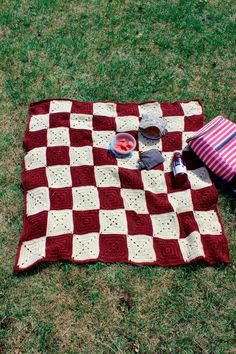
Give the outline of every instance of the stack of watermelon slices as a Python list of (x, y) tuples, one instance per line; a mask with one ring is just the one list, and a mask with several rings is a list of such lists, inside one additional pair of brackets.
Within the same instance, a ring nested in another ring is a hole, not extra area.
[(117, 151), (122, 153), (123, 152), (127, 152), (133, 148), (134, 144), (132, 141), (129, 141), (125, 139), (121, 139), (116, 143), (115, 148)]

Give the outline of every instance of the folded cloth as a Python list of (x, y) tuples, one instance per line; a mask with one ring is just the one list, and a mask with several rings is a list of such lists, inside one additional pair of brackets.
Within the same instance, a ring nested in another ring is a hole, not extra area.
[(158, 149), (152, 149), (150, 150), (145, 152), (141, 154), (140, 158), (138, 162), (139, 165), (139, 169), (144, 169), (149, 170), (158, 165), (164, 162), (164, 158), (163, 157)]

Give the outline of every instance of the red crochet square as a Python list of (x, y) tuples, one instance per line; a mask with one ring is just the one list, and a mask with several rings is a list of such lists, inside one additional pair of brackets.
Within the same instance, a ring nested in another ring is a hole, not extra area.
[(133, 235), (137, 234), (152, 235), (153, 231), (152, 229), (152, 225), (150, 215), (146, 214), (137, 214), (136, 212), (132, 211), (126, 211), (127, 220), (128, 226), (128, 234)]
[(162, 151), (165, 152), (171, 152), (177, 150), (181, 150), (182, 148), (182, 132), (170, 132), (162, 138)]
[(47, 146), (47, 129), (44, 130), (36, 131), (33, 132), (27, 131), (25, 135), (24, 141), (24, 145), (26, 152), (27, 152), (33, 149), (33, 148)]
[(69, 259), (72, 255), (72, 235), (63, 235), (59, 236), (47, 237), (46, 242), (46, 257), (50, 258), (50, 260)]
[(194, 206), (194, 210), (197, 210), (202, 211), (211, 209), (213, 206), (217, 204), (218, 196), (217, 190), (216, 189), (214, 185), (208, 187), (196, 190), (191, 190), (193, 206)]
[(162, 266), (173, 266), (175, 265), (184, 263), (184, 262), (180, 248), (178, 242), (178, 240), (165, 240), (157, 238), (154, 237), (153, 241), (154, 243), (154, 247), (156, 254), (158, 264)]
[(134, 103), (127, 104), (117, 103), (117, 116), (139, 116), (139, 113), (138, 104)]
[(72, 188), (51, 188), (49, 189), (50, 199), (50, 203), (51, 205), (50, 210), (55, 210), (70, 209), (74, 208), (73, 207)]
[(96, 182), (94, 172), (94, 167), (92, 166), (77, 166), (75, 167), (71, 167), (72, 186), (74, 187), (90, 185), (95, 186), (96, 184)]
[(99, 241), (100, 247), (100, 253), (99, 258), (101, 261), (108, 262), (127, 262), (128, 258), (128, 254), (127, 241), (126, 235), (100, 235)]
[(162, 163), (158, 165), (153, 168), (153, 170), (159, 170), (164, 171), (164, 167), (163, 163)]
[(24, 227), (22, 231), (22, 241), (23, 241), (29, 240), (37, 238), (46, 236), (47, 223), (48, 211), (44, 211), (30, 216), (25, 215), (24, 218)]
[(51, 113), (49, 116), (49, 126), (50, 128), (63, 127), (70, 127), (70, 113), (65, 113), (61, 112), (63, 113)]
[(97, 210), (87, 210), (85, 211), (73, 211), (74, 231), (75, 234), (85, 234), (93, 232), (99, 232), (100, 230), (99, 215), (99, 211)]
[(185, 212), (177, 214), (177, 215), (179, 221), (180, 229), (180, 237), (183, 238), (187, 237), (188, 235), (194, 231), (199, 231), (198, 226), (194, 217), (194, 215), (192, 211), (188, 211), (190, 212)]
[(190, 183), (188, 179), (181, 185), (180, 186), (176, 185), (176, 181), (174, 176), (173, 173), (174, 172), (166, 172), (165, 174), (164, 172), (167, 188), (168, 193), (176, 192), (186, 190), (190, 188)]
[(184, 117), (184, 131), (188, 132), (189, 131), (193, 131), (193, 132), (198, 130), (203, 127), (204, 118), (203, 114), (201, 115), (196, 115)]
[(226, 263), (230, 262), (229, 250), (228, 245), (227, 239), (223, 236), (215, 235), (203, 235), (205, 236), (201, 236), (201, 239), (203, 246), (206, 261), (212, 264), (220, 263), (224, 262)]
[(100, 116), (94, 115), (93, 118), (93, 129), (97, 131), (103, 131), (112, 130), (116, 130), (116, 125), (115, 118), (111, 117)]
[(160, 103), (163, 114), (164, 117), (171, 116), (184, 116), (184, 113), (180, 103), (176, 102), (172, 103), (163, 102), (165, 103)]
[(141, 171), (137, 170), (123, 168), (119, 168), (119, 174), (121, 186), (121, 188), (140, 189), (144, 189), (142, 180)]
[(42, 167), (44, 168), (39, 168), (31, 170), (25, 170), (22, 177), (22, 184), (24, 189), (27, 190), (28, 190), (43, 186), (48, 186), (48, 183), (46, 173), (46, 168)]
[(71, 113), (84, 114), (93, 114), (93, 103), (91, 102), (85, 102), (73, 101), (72, 104)]
[(71, 146), (75, 147), (88, 146), (92, 146), (92, 132), (89, 130), (77, 129), (73, 129), (71, 128), (69, 132), (70, 134), (70, 138)]
[(69, 147), (64, 146), (60, 146), (58, 147), (48, 147), (46, 151), (47, 164), (48, 166), (57, 165), (69, 165), (70, 163), (69, 151)]
[(98, 148), (94, 147), (93, 150), (94, 165), (96, 166), (109, 165), (117, 165), (117, 160), (114, 156), (109, 150), (101, 148)]
[(32, 116), (33, 115), (38, 115), (45, 114), (49, 113), (50, 103), (50, 99), (49, 101), (45, 101), (41, 102), (31, 105), (29, 110)]
[(102, 188), (98, 188), (100, 203), (100, 209), (107, 210), (120, 209), (124, 208), (124, 205), (122, 197), (121, 198), (120, 188), (112, 187), (106, 187)]
[(167, 194), (163, 193), (164, 194), (157, 194), (147, 191), (145, 193), (146, 197), (146, 201), (148, 210), (150, 214), (159, 214), (166, 213), (174, 211), (173, 208), (168, 199)]

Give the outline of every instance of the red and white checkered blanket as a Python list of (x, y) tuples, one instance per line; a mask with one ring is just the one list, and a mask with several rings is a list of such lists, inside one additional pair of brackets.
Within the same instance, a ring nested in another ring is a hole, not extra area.
[[(206, 169), (195, 155), (187, 149), (183, 152), (188, 171), (188, 182), (180, 188), (175, 189), (171, 169), (171, 162), (174, 150), (183, 150), (186, 146), (186, 139), (203, 126), (203, 110), (200, 101), (165, 103), (152, 102), (137, 104), (79, 102), (77, 101), (52, 99), (30, 105), (30, 115), (24, 141), (26, 152), (23, 163), (24, 211), (24, 224), (15, 263), (15, 271), (21, 271), (29, 268), (37, 263), (45, 261), (68, 260), (79, 263), (98, 261), (167, 266), (183, 264), (202, 259), (211, 264), (229, 261), (228, 245), (217, 209), (217, 192)], [(159, 141), (148, 140), (138, 133), (140, 117), (142, 113), (159, 113), (166, 118), (168, 126), (168, 134)], [(138, 143), (132, 157), (124, 159), (117, 159), (109, 154), (108, 145), (117, 132), (125, 132), (132, 133)], [(156, 147), (162, 151), (165, 162), (151, 171), (138, 171), (137, 164), (140, 153)]]

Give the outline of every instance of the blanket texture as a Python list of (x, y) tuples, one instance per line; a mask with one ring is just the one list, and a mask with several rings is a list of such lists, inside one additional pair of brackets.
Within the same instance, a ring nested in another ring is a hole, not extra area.
[[(206, 169), (201, 162), (186, 146), (186, 139), (203, 126), (204, 117), (202, 105), (198, 100), (185, 102), (163, 103), (154, 102), (125, 104), (110, 102), (101, 102), (95, 103), (70, 100), (52, 99), (32, 104), (24, 140), (26, 154), (24, 158), (22, 179), (24, 191), (24, 224), (14, 267), (16, 271), (25, 270), (40, 262), (46, 261), (67, 260), (79, 263), (100, 261), (107, 262), (124, 262), (134, 264), (170, 266), (189, 263), (201, 259), (210, 264), (229, 262), (229, 254), (228, 245), (217, 209), (217, 192)], [(140, 118), (143, 113), (152, 114), (159, 114), (166, 118), (168, 134), (159, 141), (148, 140), (138, 133)], [(128, 132), (134, 136), (137, 142), (137, 146), (131, 158), (117, 159), (111, 155), (108, 149), (109, 144), (117, 132)], [(188, 181), (180, 188), (175, 187), (171, 170), (171, 162), (174, 150), (183, 150), (188, 172)], [(141, 152), (158, 147), (165, 159), (164, 163), (149, 171), (138, 169), (137, 162)]]

